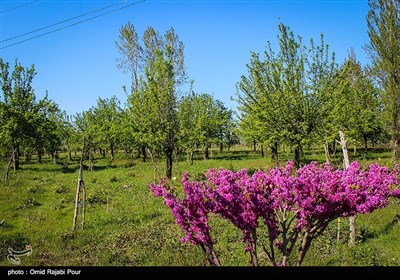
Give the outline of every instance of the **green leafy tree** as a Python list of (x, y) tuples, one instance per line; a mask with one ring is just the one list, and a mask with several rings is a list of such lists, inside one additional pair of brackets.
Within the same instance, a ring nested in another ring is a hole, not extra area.
[(10, 149), (13, 156), (14, 170), (18, 170), (20, 162), (19, 160), (21, 148), (29, 145), (34, 134), (35, 128), (30, 125), (30, 121), (37, 105), (36, 98), (32, 85), (32, 81), (36, 73), (33, 65), (29, 68), (24, 68), (17, 60), (13, 70), (10, 74), (9, 63), (4, 62), (0, 57), (0, 84), (2, 92), (2, 99), (0, 99), (0, 138), (4, 148), (10, 151)]
[(267, 141), (271, 144), (284, 141), (294, 148), (294, 158), (296, 165), (300, 164), (303, 145), (310, 143), (314, 139), (318, 126), (321, 125), (322, 113), (320, 109), (327, 100), (326, 92), (327, 86), (332, 81), (334, 72), (334, 55), (330, 56), (328, 47), (325, 43), (322, 34), (319, 46), (315, 46), (311, 38), (309, 47), (304, 45), (300, 36), (295, 37), (289, 27), (280, 23), (278, 36), (279, 44), (279, 52), (275, 53), (268, 41), (264, 60), (260, 60), (259, 55), (252, 52), (250, 62), (247, 66), (248, 70), (248, 76), (243, 75), (238, 85), (240, 91), (238, 100), (240, 108), (245, 110), (242, 119), (255, 120), (261, 125), (255, 125), (255, 129), (261, 126), (266, 136), (262, 140)]
[(95, 125), (96, 121), (92, 110), (88, 110), (81, 113), (77, 113), (74, 117), (74, 125), (76, 128), (76, 134), (77, 142), (80, 142), (80, 146), (83, 147), (82, 153), (86, 155), (89, 163), (89, 170), (92, 171), (94, 163), (93, 154), (94, 150), (98, 147), (98, 143), (96, 141), (96, 132), (97, 126)]
[(39, 101), (32, 115), (29, 119), (29, 123), (35, 130), (31, 133), (33, 146), (37, 153), (39, 163), (41, 163), (42, 155), (46, 150), (52, 157), (54, 163), (58, 155), (58, 151), (62, 149), (62, 145), (64, 136), (65, 122), (63, 118), (64, 112), (61, 111), (58, 105), (53, 101), (48, 99), (46, 94), (44, 99)]
[(104, 151), (108, 149), (110, 150), (110, 156), (113, 161), (115, 152), (117, 146), (120, 142), (122, 117), (121, 118), (122, 110), (120, 107), (118, 99), (114, 95), (110, 98), (104, 98), (106, 99), (98, 98), (96, 106), (92, 107), (91, 110), (92, 117), (94, 118), (93, 123), (95, 127), (95, 134), (96, 142), (100, 148)]
[(369, 0), (369, 5), (370, 9), (367, 16), (368, 33), (370, 40), (370, 44), (366, 47), (372, 61), (375, 72), (380, 82), (381, 90), (381, 98), (384, 103), (390, 126), (391, 140), (393, 155), (393, 162), (400, 160), (400, 67), (400, 2), (397, 0)]
[[(135, 80), (132, 87), (132, 91), (128, 97), (128, 109), (129, 119), (132, 125), (132, 129), (128, 130), (132, 133), (132, 140), (137, 142), (142, 148), (146, 147), (154, 161), (157, 155), (163, 155), (166, 159), (166, 176), (171, 179), (172, 173), (173, 155), (177, 147), (179, 124), (177, 115), (179, 88), (186, 80), (183, 51), (184, 47), (178, 36), (172, 28), (166, 31), (165, 36), (160, 36), (152, 27), (148, 27), (144, 33), (142, 38), (143, 44), (139, 44), (138, 39), (130, 40), (131, 35), (135, 38), (139, 38), (135, 34), (134, 28), (129, 24), (124, 26), (120, 29), (120, 41), (119, 45), (126, 52), (122, 52), (122, 56), (133, 65), (137, 65), (137, 71), (130, 70)], [(129, 42), (129, 47), (123, 45), (123, 42)], [(127, 56), (126, 53), (132, 53), (132, 56)], [(135, 49), (135, 52), (131, 51), (127, 49)], [(128, 29), (128, 33), (123, 31)]]

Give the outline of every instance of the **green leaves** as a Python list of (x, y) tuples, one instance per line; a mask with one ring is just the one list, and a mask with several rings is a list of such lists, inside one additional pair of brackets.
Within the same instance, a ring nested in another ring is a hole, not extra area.
[(370, 44), (365, 47), (368, 52), (372, 61), (373, 69), (382, 89), (380, 96), (385, 105), (385, 109), (392, 139), (393, 155), (393, 161), (400, 160), (400, 71), (399, 67), (400, 63), (400, 8), (399, 1), (395, 0), (388, 1), (382, 0), (369, 0), (370, 9), (367, 18), (368, 33), (370, 38)]
[(29, 68), (24, 68), (17, 60), (11, 75), (9, 71), (9, 64), (0, 59), (0, 82), (2, 93), (2, 99), (0, 99), (0, 136), (3, 147), (7, 154), (11, 149), (21, 149), (30, 154), (32, 149), (41, 152), (45, 150), (52, 152), (58, 150), (61, 145), (62, 129), (61, 112), (57, 104), (53, 101), (48, 99), (47, 92), (43, 99), (37, 101), (36, 96), (32, 87), (32, 82), (36, 73), (33, 65)]
[(302, 145), (308, 142), (321, 125), (320, 120), (323, 113), (323, 103), (327, 100), (324, 96), (332, 81), (335, 66), (334, 55), (330, 56), (328, 46), (324, 42), (321, 34), (320, 45), (316, 46), (311, 39), (309, 48), (304, 44), (300, 36), (295, 36), (288, 26), (280, 24), (278, 40), (279, 44), (279, 52), (275, 54), (269, 42), (264, 53), (263, 61), (257, 53), (252, 53), (248, 66), (248, 74), (242, 76), (238, 86), (238, 98), (242, 131), (244, 136), (261, 143), (267, 143), (286, 142), (297, 150), (295, 162), (299, 164), (299, 153)]

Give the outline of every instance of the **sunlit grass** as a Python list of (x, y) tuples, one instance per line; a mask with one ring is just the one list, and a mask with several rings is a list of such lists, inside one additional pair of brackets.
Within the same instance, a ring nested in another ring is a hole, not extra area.
[[(72, 232), (72, 223), (79, 162), (78, 154), (71, 162), (62, 154), (55, 165), (48, 158), (41, 164), (36, 163), (34, 157), (29, 164), (22, 162), (21, 169), (17, 172), (11, 171), (8, 184), (0, 183), (0, 266), (12, 265), (7, 260), (7, 247), (22, 251), (27, 243), (33, 246), (33, 255), (21, 257), (22, 265), (60, 265), (143, 266), (206, 266), (201, 248), (178, 242), (182, 235), (169, 210), (160, 198), (155, 198), (147, 186), (153, 180), (153, 166), (151, 161), (144, 162), (140, 159), (131, 159), (122, 154), (117, 154), (116, 159), (112, 161), (97, 154), (92, 173), (85, 166), (83, 176), (87, 193), (87, 200), (85, 230), (80, 229), (80, 217), (78, 217), (78, 229)], [(343, 221), (343, 238), (342, 243), (336, 244), (336, 222), (334, 221), (327, 230), (313, 245), (303, 265), (400, 265), (400, 225), (399, 221), (400, 205), (398, 201), (392, 201), (388, 207), (368, 215), (361, 215), (357, 218), (358, 242), (354, 250), (347, 247), (348, 233), (346, 221)], [(228, 168), (236, 171), (244, 167), (251, 172), (256, 170), (274, 166), (269, 154), (262, 158), (259, 152), (252, 152), (250, 148), (246, 150), (233, 149), (229, 152), (219, 153), (217, 149), (212, 151), (210, 160), (204, 161), (201, 153), (197, 153), (193, 165), (189, 165), (184, 156), (175, 162), (173, 172), (178, 184), (182, 173), (188, 171), (190, 175), (200, 177), (210, 168)], [(249, 265), (248, 256), (244, 251), (240, 231), (226, 221), (214, 216), (211, 221), (213, 239), (217, 241), (215, 248), (223, 265), (232, 266)], [(355, 156), (350, 154), (351, 160), (359, 160), (365, 167), (374, 161), (382, 165), (390, 163), (390, 152), (385, 150), (372, 150), (365, 153), (360, 150)], [(325, 161), (322, 150), (306, 151), (303, 163), (315, 160), (321, 163)], [(283, 165), (293, 154), (288, 150), (280, 154), (279, 164)], [(342, 162), (340, 150), (331, 162), (340, 168)], [(164, 161), (159, 159), (159, 176), (165, 173)]]

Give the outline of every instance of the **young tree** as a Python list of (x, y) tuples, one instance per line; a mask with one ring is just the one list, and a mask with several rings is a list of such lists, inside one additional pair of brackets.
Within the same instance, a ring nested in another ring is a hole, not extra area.
[[(138, 139), (142, 147), (147, 147), (151, 155), (158, 153), (163, 154), (166, 158), (166, 176), (171, 179), (172, 171), (173, 154), (176, 149), (176, 145), (178, 140), (178, 127), (177, 108), (179, 87), (185, 82), (186, 78), (183, 53), (184, 47), (178, 36), (172, 28), (167, 31), (164, 36), (160, 36), (152, 27), (148, 27), (143, 36), (143, 45), (139, 44), (138, 39), (133, 27), (129, 24), (121, 28), (120, 33), (120, 49), (125, 50), (121, 55), (135, 67), (129, 68), (132, 73), (135, 80), (133, 83), (132, 91), (128, 99), (128, 105), (130, 118), (133, 127), (132, 132), (132, 139)], [(127, 30), (130, 32), (123, 32)]]
[(117, 145), (120, 141), (121, 131), (121, 115), (122, 111), (120, 107), (118, 99), (114, 95), (110, 99), (106, 98), (105, 99), (99, 98), (97, 101), (97, 105), (91, 108), (94, 120), (96, 143), (104, 150), (110, 149), (110, 156), (112, 161), (114, 158), (115, 150)]
[(209, 148), (213, 143), (217, 144), (221, 147), (226, 140), (230, 137), (229, 133), (232, 128), (232, 112), (225, 107), (221, 101), (214, 99), (212, 95), (206, 93), (198, 94), (192, 91), (192, 93), (183, 97), (179, 104), (178, 114), (180, 123), (180, 144), (187, 152), (189, 163), (191, 164), (193, 160), (193, 150), (197, 147), (202, 147), (204, 151), (204, 158), (209, 160)]
[(327, 90), (330, 101), (325, 103), (323, 109), (324, 112), (322, 124), (319, 128), (319, 134), (322, 140), (326, 143), (331, 143), (338, 139), (338, 131), (343, 131), (348, 139), (355, 146), (363, 144), (366, 149), (368, 148), (368, 140), (376, 144), (383, 130), (381, 106), (381, 102), (378, 94), (378, 90), (375, 86), (367, 68), (363, 68), (356, 58), (354, 53), (350, 52), (348, 57), (336, 72), (332, 90)]
[[(323, 103), (327, 101), (325, 89), (332, 80), (334, 72), (334, 54), (330, 57), (328, 45), (324, 43), (323, 35), (321, 35), (320, 45), (315, 46), (312, 39), (308, 49), (303, 43), (301, 37), (295, 37), (289, 27), (280, 23), (278, 36), (279, 44), (279, 52), (275, 54), (269, 42), (265, 53), (265, 59), (261, 61), (258, 54), (252, 53), (250, 62), (248, 66), (248, 76), (243, 75), (238, 85), (241, 93), (238, 100), (241, 108), (246, 108), (246, 114), (253, 114), (252, 118), (260, 121), (269, 135), (278, 136), (280, 141), (287, 141), (294, 149), (295, 164), (299, 166), (302, 150), (302, 146), (306, 143), (311, 141), (321, 121)], [(271, 143), (276, 143), (275, 138)]]
[(95, 119), (92, 110), (88, 110), (81, 113), (77, 113), (74, 117), (74, 124), (76, 128), (77, 136), (79, 142), (84, 143), (83, 147), (82, 154), (86, 154), (89, 162), (89, 170), (92, 171), (94, 163), (93, 158), (93, 150), (97, 147), (96, 138), (96, 130)]
[(400, 67), (400, 2), (397, 0), (369, 0), (369, 5), (370, 9), (367, 16), (368, 33), (370, 40), (370, 44), (366, 47), (372, 61), (374, 69), (380, 81), (381, 86), (383, 90), (381, 96), (385, 105), (385, 109), (390, 116), (389, 121), (391, 128), (391, 140), (393, 155), (393, 162), (400, 160)]

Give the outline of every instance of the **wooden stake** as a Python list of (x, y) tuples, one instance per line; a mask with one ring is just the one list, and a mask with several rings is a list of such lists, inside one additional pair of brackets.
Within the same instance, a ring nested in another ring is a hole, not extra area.
[[(339, 131), (340, 141), (341, 146), (342, 146), (344, 161), (344, 169), (346, 170), (349, 166), (349, 160), (346, 143), (347, 141), (343, 132), (341, 131)], [(350, 237), (349, 244), (350, 246), (354, 246), (356, 242), (356, 229), (355, 225), (356, 215), (349, 217), (350, 233)]]
[(11, 166), (11, 164), (15, 155), (15, 154), (17, 151), (18, 150), (14, 149), (10, 158), (9, 159), (4, 175), (4, 183), (7, 183), (8, 181), (10, 168)]
[(82, 190), (82, 217), (81, 226), (83, 230), (84, 228), (85, 221), (86, 201), (86, 192), (83, 177), (83, 161), (85, 146), (85, 137), (83, 143), (82, 153), (80, 161), (79, 169), (77, 186), (75, 202), (74, 214), (73, 221), (73, 225), (72, 230), (75, 230), (76, 228), (77, 219), (79, 210), (79, 203), (80, 193)]

